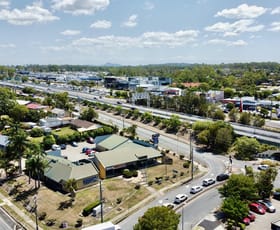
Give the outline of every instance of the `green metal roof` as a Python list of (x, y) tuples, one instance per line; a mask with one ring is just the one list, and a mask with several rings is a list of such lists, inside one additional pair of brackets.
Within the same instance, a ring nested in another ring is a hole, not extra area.
[(109, 151), (99, 152), (95, 153), (95, 155), (98, 160), (105, 168), (124, 164), (132, 162), (135, 162), (144, 158), (150, 159), (160, 157), (163, 155), (159, 151), (151, 147), (147, 147), (137, 144), (136, 144), (131, 141), (128, 141), (119, 146), (119, 147)]
[(126, 142), (130, 140), (129, 139), (122, 136), (116, 135), (117, 134), (114, 134), (110, 135), (106, 135), (98, 137), (95, 138), (96, 143), (97, 147), (99, 146), (103, 148), (108, 150), (112, 150), (112, 149), (116, 148)]

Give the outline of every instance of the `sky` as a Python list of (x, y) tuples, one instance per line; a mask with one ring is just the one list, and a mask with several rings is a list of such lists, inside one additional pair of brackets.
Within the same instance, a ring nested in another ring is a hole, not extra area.
[(246, 1), (232, 0), (33, 0), (0, 0), (0, 65), (55, 64), (93, 65), (98, 66), (108, 63), (124, 65), (138, 65), (176, 63), (199, 63), (212, 64), (246, 62), (280, 62), (280, 0), (250, 0)]

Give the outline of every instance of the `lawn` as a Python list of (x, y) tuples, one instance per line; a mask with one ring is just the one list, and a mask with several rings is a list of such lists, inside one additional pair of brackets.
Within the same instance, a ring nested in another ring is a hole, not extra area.
[(70, 128), (72, 127), (68, 127), (68, 126), (66, 127), (59, 128), (57, 129), (52, 131), (52, 134), (54, 135), (58, 135), (60, 136), (65, 135), (69, 136), (67, 135), (71, 135), (76, 131)]

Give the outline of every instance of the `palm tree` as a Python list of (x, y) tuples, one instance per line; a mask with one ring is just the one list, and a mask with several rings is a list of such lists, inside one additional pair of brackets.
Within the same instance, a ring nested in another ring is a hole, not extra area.
[(29, 177), (29, 181), (30, 179), (30, 177), (35, 178), (35, 188), (39, 188), (40, 186), (40, 181), (39, 183), (40, 178), (44, 175), (44, 171), (47, 166), (47, 161), (44, 156), (45, 154), (41, 149), (39, 145), (31, 145), (28, 151), (28, 155), (29, 157), (26, 161), (26, 172), (27, 170)]
[(70, 192), (71, 196), (71, 199), (73, 203), (75, 200), (76, 193), (77, 187), (77, 181), (73, 178), (71, 178), (67, 180), (64, 186), (66, 190), (68, 190)]
[(27, 134), (24, 130), (20, 128), (20, 124), (19, 123), (15, 123), (9, 132), (9, 143), (7, 147), (7, 153), (12, 157), (10, 158), (16, 159), (18, 160), (19, 168), (19, 172), (21, 175), (22, 171), (22, 167), (21, 160), (24, 155), (26, 150), (29, 145), (29, 143), (27, 139), (28, 135)]

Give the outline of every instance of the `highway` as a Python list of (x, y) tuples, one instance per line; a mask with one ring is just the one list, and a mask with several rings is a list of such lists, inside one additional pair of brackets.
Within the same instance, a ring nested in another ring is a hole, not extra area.
[[(0, 85), (12, 87), (16, 87), (20, 88), (27, 87), (32, 87), (38, 90), (45, 92), (68, 92), (69, 96), (73, 98), (78, 98), (88, 100), (95, 102), (106, 103), (113, 105), (120, 106), (117, 104), (115, 99), (105, 98), (106, 97), (99, 98), (99, 93), (97, 92), (92, 94), (78, 91), (73, 91), (68, 88), (64, 87), (64, 88), (60, 87), (41, 85), (37, 85), (28, 83), (20, 84), (21, 85), (8, 82), (0, 81)], [(280, 148), (280, 132), (269, 131), (256, 127), (243, 125), (238, 123), (229, 122), (232, 126), (236, 134), (243, 136), (254, 137), (260, 141), (264, 141), (266, 143), (270, 143), (274, 144)], [(188, 114), (177, 113), (164, 110), (149, 108), (141, 106), (137, 106), (125, 103), (120, 105), (125, 108), (137, 108), (141, 112), (150, 112), (155, 115), (165, 118), (170, 118), (170, 116), (175, 114), (179, 116), (182, 121), (187, 121), (191, 123), (198, 121), (203, 121), (207, 120), (212, 121), (212, 119), (197, 116)]]
[(0, 229), (3, 230), (14, 230), (16, 225), (18, 224), (1, 208), (0, 209)]

